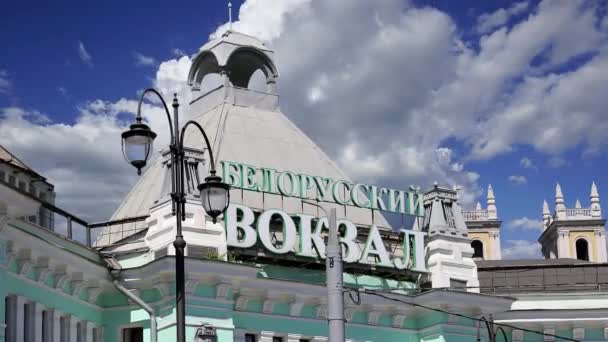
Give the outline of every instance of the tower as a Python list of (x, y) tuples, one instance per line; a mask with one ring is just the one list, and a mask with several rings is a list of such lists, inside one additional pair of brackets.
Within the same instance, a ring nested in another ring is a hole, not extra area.
[[(219, 176), (232, 185), (241, 184), (230, 190), (230, 204), (249, 206), (256, 214), (269, 209), (278, 209), (290, 215), (304, 214), (319, 217), (326, 216), (321, 210), (294, 196), (284, 196), (275, 189), (280, 185), (270, 182), (272, 191), (268, 191), (261, 184), (277, 175), (264, 174), (264, 178), (254, 179), (251, 174), (261, 174), (262, 169), (280, 173), (313, 175), (352, 183), (341, 169), (280, 110), (277, 88), (278, 71), (273, 60), (274, 53), (262, 42), (254, 37), (229, 30), (206, 43), (193, 58), (188, 77), (192, 99), (189, 105), (183, 104), (187, 117), (195, 121), (205, 130), (212, 148)], [(106, 227), (98, 240), (98, 245), (114, 244), (127, 238), (142, 239), (154, 259), (173, 254), (172, 242), (175, 236), (175, 218), (171, 213), (170, 189), (171, 185), (171, 161), (166, 150), (145, 172), (113, 215), (112, 220), (149, 216), (144, 227), (131, 229), (127, 232), (121, 227)], [(186, 170), (187, 190), (186, 219), (183, 223), (184, 238), (187, 242), (186, 257), (209, 257), (226, 259), (228, 255), (225, 228), (222, 219), (214, 224), (201, 207), (196, 184), (208, 174), (209, 160), (203, 137), (197, 131), (188, 131), (183, 137), (189, 166)], [(338, 219), (347, 219), (359, 226), (369, 227), (375, 224), (381, 229), (390, 227), (382, 215), (361, 207), (323, 203), (326, 210), (336, 207)], [(257, 74), (262, 75), (265, 88), (261, 90), (251, 84)], [(215, 87), (209, 87), (209, 79), (221, 80)], [(286, 184), (293, 178), (282, 177)], [(299, 189), (285, 187), (293, 192)]]
[(490, 184), (487, 190), (487, 205), (486, 209), (482, 209), (482, 205), (478, 202), (475, 210), (463, 210), (462, 212), (468, 231), (468, 235), (471, 240), (471, 245), (474, 250), (473, 258), (488, 260), (501, 260), (501, 254), (500, 231), (501, 222), (498, 218), (494, 190)]
[(445, 287), (456, 288), (466, 288), (471, 292), (479, 292), (479, 282), (477, 276), (477, 267), (473, 259), (473, 250), (459, 203), (458, 203), (456, 191), (435, 185), (432, 189), (428, 190), (424, 195), (425, 218), (422, 230), (428, 233), (425, 240), (427, 267), (431, 275), (432, 288), (441, 288)]
[(543, 256), (547, 259), (560, 258), (571, 258), (595, 262), (607, 262), (605, 227), (605, 219), (602, 218), (599, 194), (595, 182), (591, 184), (590, 199), (590, 206), (585, 209), (577, 198), (575, 208), (566, 208), (564, 197), (561, 187), (558, 182), (555, 191), (555, 213), (551, 216), (546, 200), (543, 204), (543, 213), (542, 213), (544, 229), (538, 240), (542, 247)]

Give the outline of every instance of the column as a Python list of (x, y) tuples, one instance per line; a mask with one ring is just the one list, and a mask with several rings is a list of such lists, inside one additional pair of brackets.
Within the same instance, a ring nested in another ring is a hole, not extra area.
[(16, 339), (14, 340), (17, 342), (25, 342), (24, 329), (25, 319), (24, 319), (26, 299), (20, 296), (17, 296), (16, 301), (17, 302), (16, 307), (16, 325), (15, 323), (16, 328), (15, 335)]
[(260, 342), (273, 342), (274, 332), (266, 331), (262, 331), (260, 334)]
[(302, 335), (296, 334), (288, 334), (287, 338), (287, 342), (299, 342), (302, 337)]
[(34, 338), (34, 342), (42, 342), (43, 338), (42, 336), (43, 334), (43, 312), (45, 308), (44, 306), (39, 303), (32, 303), (33, 307), (33, 324), (34, 330), (33, 334)]
[(86, 324), (85, 333), (85, 342), (95, 342), (94, 338), (93, 338), (95, 330), (94, 331), (95, 325), (93, 322), (88, 322), (88, 321), (84, 324)]
[(500, 233), (498, 231), (496, 232), (491, 232), (490, 235), (492, 238), (492, 247), (493, 255), (491, 256), (491, 260), (502, 260), (501, 249), (500, 237)]
[(71, 342), (77, 342), (78, 330), (78, 326), (77, 324), (79, 321), (77, 317), (73, 315), (70, 315), (69, 318), (69, 330), (68, 328), (69, 334), (68, 332), (69, 340)]
[(567, 231), (558, 231), (558, 253), (557, 258), (569, 258), (571, 257), (570, 252), (569, 240), (568, 235), (569, 237), (569, 232)]
[(49, 315), (51, 330), (52, 341), (55, 342), (60, 342), (61, 334), (61, 319), (62, 313), (59, 311), (54, 309), (49, 311)]
[(606, 236), (602, 228), (601, 230), (597, 230), (594, 232), (595, 238), (595, 248), (597, 260), (594, 261), (597, 262), (607, 262), (606, 241)]

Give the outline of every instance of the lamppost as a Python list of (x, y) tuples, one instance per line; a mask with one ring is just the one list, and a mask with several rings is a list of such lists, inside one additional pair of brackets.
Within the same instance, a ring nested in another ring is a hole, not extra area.
[(171, 139), (170, 143), (172, 190), (171, 194), (172, 206), (172, 212), (176, 217), (176, 237), (173, 244), (175, 248), (176, 296), (177, 318), (177, 342), (185, 342), (185, 281), (184, 250), (186, 243), (182, 234), (182, 222), (185, 218), (185, 211), (186, 195), (184, 189), (184, 149), (183, 142), (186, 129), (191, 125), (197, 127), (202, 134), (209, 152), (210, 166), (210, 174), (198, 187), (203, 208), (216, 224), (217, 217), (227, 208), (229, 201), (229, 186), (222, 182), (222, 178), (216, 175), (215, 164), (211, 146), (208, 138), (202, 127), (196, 121), (189, 121), (179, 130), (178, 100), (175, 93), (172, 104), (173, 110), (173, 121), (165, 101), (157, 90), (150, 88), (143, 92), (140, 99), (135, 123), (131, 125), (129, 130), (122, 133), (122, 144), (123, 154), (126, 160), (137, 169), (138, 174), (141, 174), (141, 170), (146, 164), (152, 150), (153, 141), (157, 135), (147, 125), (142, 122), (141, 107), (146, 93), (153, 93), (157, 95), (161, 102), (167, 115)]
[(505, 342), (509, 341), (508, 340), (506, 334), (503, 328), (499, 326), (495, 331), (494, 326), (494, 322), (493, 317), (490, 313), (489, 320), (482, 316), (480, 318), (477, 322), (477, 341), (480, 342), (481, 340), (481, 328), (480, 323), (483, 322), (486, 327), (490, 342), (497, 342), (497, 338), (499, 330), (501, 332)]
[(317, 204), (303, 200), (302, 202), (320, 208), (325, 214), (328, 220), (328, 241), (326, 247), (326, 272), (327, 306), (328, 310), (327, 314), (329, 333), (329, 342), (345, 342), (345, 336), (344, 301), (343, 296), (344, 291), (343, 284), (343, 266), (342, 251), (339, 240), (339, 235), (337, 223), (337, 217), (336, 208), (331, 208), (329, 213), (321, 206)]

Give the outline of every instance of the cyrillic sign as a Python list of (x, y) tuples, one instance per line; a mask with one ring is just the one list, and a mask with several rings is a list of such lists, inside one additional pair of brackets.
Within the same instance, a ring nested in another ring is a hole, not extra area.
[(328, 177), (312, 176), (304, 174), (297, 174), (290, 171), (279, 171), (269, 168), (261, 168), (234, 162), (222, 161), (222, 179), (233, 188), (238, 188), (251, 191), (256, 191), (318, 201), (330, 202), (342, 205), (349, 205), (367, 209), (378, 210), (410, 215), (424, 216), (423, 199), (422, 194), (358, 183), (354, 183), (344, 180), (334, 180)]
[[(303, 257), (318, 258), (325, 259), (325, 244), (323, 238), (324, 233), (328, 228), (327, 218), (321, 218), (315, 221), (315, 217), (304, 214), (297, 214), (297, 226), (292, 217), (283, 211), (274, 209), (261, 212), (256, 221), (254, 211), (245, 205), (231, 204), (225, 212), (224, 218), (227, 246), (243, 248), (252, 248), (259, 240), (268, 251), (277, 254), (285, 254), (291, 252)], [(419, 231), (404, 230), (404, 235), (401, 252), (398, 256), (390, 254), (385, 245), (377, 226), (373, 225), (367, 233), (366, 243), (361, 246), (357, 241), (358, 229), (351, 221), (342, 219), (337, 221), (338, 227), (344, 231), (340, 239), (343, 250), (343, 260), (347, 263), (362, 263), (371, 265), (401, 269), (408, 269), (421, 272), (425, 271), (424, 248), (424, 233)], [(282, 221), (282, 241), (273, 240), (271, 229), (271, 222)]]

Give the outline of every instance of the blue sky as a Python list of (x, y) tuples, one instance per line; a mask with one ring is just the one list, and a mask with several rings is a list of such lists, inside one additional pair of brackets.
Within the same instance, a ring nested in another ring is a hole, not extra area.
[[(560, 181), (570, 208), (578, 196), (586, 207), (591, 181), (597, 181), (601, 196), (608, 196), (607, 156), (603, 151), (608, 140), (605, 96), (608, 84), (605, 68), (608, 28), (605, 3), (598, 1), (412, 1), (340, 1), (322, 3), (315, 0), (234, 2), (235, 29), (264, 38), (276, 51), (282, 109), (356, 179), (405, 188), (411, 183), (429, 187), (433, 181), (462, 186), (465, 205), (472, 206), (477, 199), (484, 203), (487, 183), (494, 185), (500, 217), (503, 221), (502, 245), (506, 249), (519, 239), (530, 242), (525, 250), (512, 249), (510, 253), (537, 253), (533, 242), (541, 231), (532, 227), (515, 229), (512, 221), (524, 218), (539, 220), (542, 201), (545, 197), (552, 208), (555, 182)], [(0, 141), (56, 183), (62, 205), (87, 217), (106, 218), (134, 180), (116, 148), (116, 133), (123, 129), (139, 90), (152, 86), (185, 94), (185, 83), (181, 81), (192, 54), (228, 19), (225, 0), (176, 2), (78, 2), (9, 2), (0, 13), (0, 36), (6, 48), (0, 56)], [(97, 186), (102, 204), (82, 200), (90, 190), (73, 184), (74, 176), (89, 186), (93, 181), (112, 186)], [(333, 116), (325, 127), (317, 123), (328, 114)], [(58, 139), (53, 146), (42, 146), (49, 139)], [(345, 75), (357, 80), (343, 83)], [(90, 155), (97, 163), (83, 161)], [(97, 151), (100, 141), (108, 144)]]

